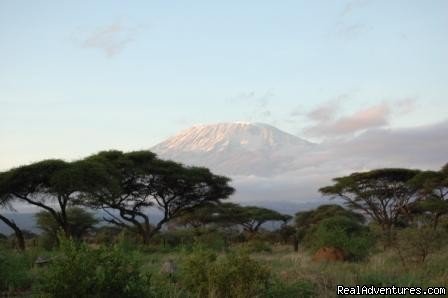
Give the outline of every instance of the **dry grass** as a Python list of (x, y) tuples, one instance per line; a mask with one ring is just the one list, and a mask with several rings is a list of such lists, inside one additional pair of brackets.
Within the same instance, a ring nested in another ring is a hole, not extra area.
[(313, 284), (315, 289), (315, 293), (317, 297), (334, 297), (336, 292), (337, 285), (344, 285), (371, 284), (387, 286), (387, 285), (406, 286), (448, 286), (448, 252), (443, 250), (431, 256), (425, 264), (415, 265), (409, 265), (413, 267), (405, 268), (401, 262), (398, 256), (393, 250), (379, 251), (363, 262), (315, 262), (311, 260), (311, 255), (305, 251), (293, 252), (291, 247), (279, 246), (275, 246), (271, 254), (254, 254), (253, 257), (266, 263), (276, 275), (286, 282), (292, 283), (299, 281), (306, 281)]

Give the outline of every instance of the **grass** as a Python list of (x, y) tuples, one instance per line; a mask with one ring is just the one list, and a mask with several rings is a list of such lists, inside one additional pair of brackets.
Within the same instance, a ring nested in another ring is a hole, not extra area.
[[(308, 293), (306, 297), (335, 297), (337, 285), (353, 286), (359, 284), (382, 286), (448, 286), (448, 251), (443, 249), (429, 256), (426, 262), (420, 265), (410, 264), (403, 266), (397, 253), (391, 249), (384, 251), (379, 249), (367, 259), (361, 262), (314, 262), (309, 252), (302, 250), (294, 252), (290, 246), (280, 245), (271, 245), (270, 251), (251, 252), (250, 257), (268, 267), (271, 272), (273, 287), (269, 297), (292, 297), (299, 290), (303, 293)], [(194, 248), (159, 249), (155, 248), (143, 248), (128, 246), (122, 249), (135, 260), (139, 261), (141, 272), (151, 274), (153, 282), (159, 285), (157, 297), (189, 297), (177, 281), (184, 272), (182, 266), (184, 260)], [(57, 252), (50, 252), (34, 248), (21, 255), (10, 250), (0, 249), (0, 254), (8, 263), (3, 262), (0, 269), (4, 274), (3, 279), (9, 278), (9, 284), (3, 291), (5, 297), (24, 297), (29, 296), (32, 283), (44, 268), (36, 268), (32, 263), (39, 255), (56, 256)], [(178, 272), (172, 280), (161, 272), (162, 264), (168, 260), (172, 260), (177, 264)], [(230, 248), (231, 251), (244, 250), (239, 244)], [(224, 255), (225, 251), (217, 251), (217, 255)], [(275, 283), (281, 282), (280, 287)]]

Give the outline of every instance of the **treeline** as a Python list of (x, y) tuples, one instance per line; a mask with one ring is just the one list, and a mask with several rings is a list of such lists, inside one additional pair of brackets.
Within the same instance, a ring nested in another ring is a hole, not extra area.
[[(0, 173), (0, 206), (5, 210), (10, 209), (14, 202), (26, 203), (42, 210), (37, 216), (37, 224), (47, 235), (55, 239), (57, 231), (61, 230), (65, 235), (79, 240), (87, 230), (98, 222), (86, 209), (101, 210), (104, 215), (103, 221), (137, 234), (146, 245), (164, 225), (175, 222), (180, 225), (194, 226), (220, 222), (223, 226), (239, 225), (249, 232), (254, 233), (267, 221), (282, 221), (286, 223), (291, 217), (272, 210), (256, 207), (243, 207), (236, 204), (222, 203), (235, 191), (229, 184), (230, 178), (213, 174), (206, 168), (190, 167), (171, 161), (162, 160), (150, 151), (141, 151), (125, 153), (118, 151), (105, 151), (71, 163), (60, 160), (47, 160), (16, 168)], [(14, 231), (18, 248), (24, 251), (25, 247), (24, 233), (12, 220), (0, 214), (0, 219)], [(156, 223), (151, 225), (148, 213), (150, 208), (158, 209), (163, 217)]]
[[(0, 173), (0, 203), (4, 210), (14, 202), (26, 203), (43, 209), (37, 216), (38, 226), (54, 241), (59, 230), (73, 239), (81, 239), (98, 221), (88, 210), (102, 210), (103, 220), (117, 228), (103, 227), (99, 229), (103, 235), (123, 230), (136, 235), (142, 244), (176, 241), (171, 236), (153, 238), (164, 227), (184, 227), (183, 233), (188, 234), (189, 227), (196, 236), (208, 228), (223, 235), (232, 230), (232, 236), (225, 238), (225, 242), (238, 238), (241, 231), (245, 240), (260, 238), (260, 230), (265, 223), (275, 221), (281, 223), (281, 227), (269, 236), (271, 240), (292, 244), (297, 251), (300, 245), (317, 250), (323, 247), (337, 248), (349, 259), (360, 259), (366, 256), (376, 241), (381, 241), (384, 247), (390, 247), (404, 239), (433, 239), (436, 244), (440, 231), (446, 231), (444, 219), (448, 213), (448, 164), (439, 171), (426, 171), (400, 168), (378, 169), (335, 178), (333, 184), (319, 189), (323, 195), (338, 200), (338, 204), (324, 205), (314, 210), (297, 213), (291, 223), (292, 217), (269, 209), (252, 206), (245, 207), (224, 201), (234, 192), (227, 177), (216, 175), (205, 168), (185, 166), (181, 164), (160, 159), (150, 151), (141, 151), (125, 153), (118, 151), (105, 151), (77, 161), (47, 160), (16, 168)], [(0, 219), (14, 230), (18, 248), (25, 249), (24, 232), (11, 220), (0, 214)], [(162, 215), (158, 222), (151, 223), (147, 212), (150, 208), (158, 209)], [(430, 249), (422, 246), (419, 259), (424, 260)]]

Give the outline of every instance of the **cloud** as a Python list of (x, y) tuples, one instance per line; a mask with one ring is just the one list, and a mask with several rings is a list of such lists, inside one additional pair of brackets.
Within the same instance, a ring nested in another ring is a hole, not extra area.
[(371, 0), (353, 0), (346, 3), (341, 12), (337, 18), (338, 20), (332, 29), (332, 35), (336, 33), (336, 36), (344, 40), (351, 40), (359, 37), (360, 36), (373, 29), (373, 27), (369, 25), (357, 22), (353, 22), (352, 16), (355, 11), (368, 5)]
[(274, 97), (274, 93), (271, 91), (267, 91), (261, 94), (254, 91), (250, 91), (248, 92), (240, 93), (239, 95), (229, 98), (226, 101), (233, 104), (242, 104), (246, 106), (248, 113), (246, 117), (248, 121), (270, 121), (273, 113), (269, 108), (270, 100)]
[(397, 106), (396, 112), (402, 114), (406, 114), (411, 112), (414, 110), (415, 110), (417, 102), (416, 98), (406, 98), (402, 100), (401, 100), (396, 103), (396, 108)]
[(327, 121), (330, 119), (334, 119), (337, 114), (339, 110), (341, 105), (339, 101), (335, 100), (331, 100), (333, 101), (328, 102), (324, 105), (322, 105), (316, 108), (307, 114), (308, 118), (314, 121), (323, 122)]
[[(350, 115), (336, 119), (334, 119), (335, 112), (329, 106), (326, 111), (324, 108), (314, 111), (308, 115), (310, 119), (318, 121), (318, 124), (308, 128), (305, 130), (306, 134), (316, 136), (323, 136), (346, 135), (370, 128), (377, 127), (381, 127), (387, 125), (389, 122), (390, 109), (387, 104), (382, 104), (373, 106), (357, 111)], [(326, 114), (329, 117), (325, 118)]]
[(394, 102), (392, 104), (384, 102), (376, 105), (370, 106), (354, 112), (352, 114), (338, 117), (338, 113), (341, 109), (341, 101), (330, 101), (309, 112), (306, 117), (315, 123), (304, 129), (304, 133), (309, 136), (324, 137), (330, 137), (348, 135), (352, 135), (358, 132), (373, 128), (386, 127), (390, 122), (391, 115), (402, 115), (410, 112), (415, 109), (416, 101), (414, 98), (408, 98)]
[(296, 107), (290, 112), (289, 116), (292, 117), (300, 117), (304, 115), (304, 111), (302, 110), (304, 110), (303, 106), (300, 105)]
[(351, 94), (343, 93), (336, 97), (315, 108), (309, 112), (304, 111), (304, 107), (299, 105), (290, 112), (289, 117), (302, 117), (304, 116), (311, 120), (318, 121), (328, 120), (329, 118), (333, 119), (337, 114), (343, 104), (347, 101), (351, 99)]
[(347, 40), (354, 39), (371, 30), (373, 28), (363, 24), (354, 24), (338, 23), (336, 26), (336, 34), (341, 38)]
[(318, 191), (319, 188), (331, 184), (333, 178), (343, 176), (358, 171), (366, 171), (378, 168), (397, 167), (438, 170), (448, 162), (448, 120), (442, 122), (413, 128), (391, 129), (380, 128), (376, 129), (371, 129), (353, 138), (333, 140), (315, 146), (307, 152), (300, 153), (300, 158), (290, 161), (291, 166), (290, 171), (269, 177), (251, 176), (233, 176), (233, 184), (237, 191), (234, 197), (235, 200), (243, 204), (257, 204), (272, 208), (289, 213), (311, 208), (318, 204), (329, 203), (328, 199), (322, 197)]
[(133, 35), (134, 31), (118, 22), (114, 22), (114, 23), (98, 28), (93, 32), (81, 41), (81, 46), (85, 48), (97, 49), (102, 51), (109, 57), (115, 56), (124, 50), (124, 49), (129, 43), (133, 41)]
[(347, 16), (353, 13), (353, 11), (359, 8), (361, 8), (367, 5), (370, 1), (371, 0), (351, 0), (353, 1), (349, 1), (344, 7), (341, 13), (341, 15), (342, 17)]

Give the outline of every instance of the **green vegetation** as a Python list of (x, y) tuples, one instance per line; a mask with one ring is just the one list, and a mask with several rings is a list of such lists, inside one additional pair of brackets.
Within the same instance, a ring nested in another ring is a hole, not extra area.
[[(106, 151), (75, 162), (48, 160), (0, 173), (0, 210), (6, 210), (14, 202), (28, 203), (41, 209), (36, 218), (42, 234), (35, 235), (23, 230), (3, 215), (0, 219), (10, 227), (13, 235), (0, 237), (0, 294), (6, 297), (220, 297), (334, 297), (337, 285), (445, 286), (448, 278), (448, 165), (437, 171), (425, 171), (402, 169), (381, 169), (335, 178), (333, 185), (321, 188), (322, 194), (341, 199), (345, 206), (334, 204), (323, 205), (313, 210), (297, 212), (292, 223), (288, 224), (291, 216), (256, 206), (243, 206), (225, 201), (234, 191), (228, 178), (215, 175), (205, 168), (188, 167), (174, 162), (161, 160), (149, 151), (130, 152)], [(151, 225), (147, 210), (155, 207), (162, 212), (161, 220)], [(103, 222), (110, 224), (99, 226), (93, 212), (99, 209), (104, 212)], [(265, 230), (263, 224), (275, 221), (281, 224), (277, 230)]]
[(59, 250), (56, 252), (56, 256), (47, 270), (43, 271), (41, 276), (37, 277), (37, 291), (44, 296), (55, 297), (149, 297), (150, 293), (150, 284), (149, 275), (144, 275), (139, 272), (137, 261), (133, 259), (123, 251), (116, 247), (111, 248), (103, 247), (94, 250), (81, 243), (76, 243), (72, 241), (62, 239)]

